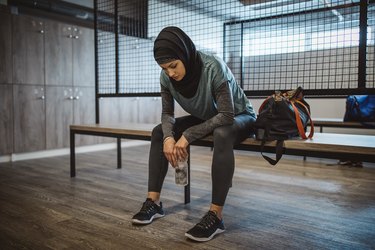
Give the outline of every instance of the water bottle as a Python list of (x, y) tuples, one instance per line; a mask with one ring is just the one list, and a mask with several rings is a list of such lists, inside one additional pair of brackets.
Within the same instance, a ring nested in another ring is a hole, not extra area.
[(175, 182), (177, 185), (186, 186), (188, 183), (188, 162), (187, 158), (184, 160), (180, 161), (179, 160), (177, 165), (175, 168)]

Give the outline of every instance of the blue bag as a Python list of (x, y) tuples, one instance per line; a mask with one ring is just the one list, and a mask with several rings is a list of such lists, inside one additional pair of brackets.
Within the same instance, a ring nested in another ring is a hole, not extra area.
[(346, 104), (346, 111), (344, 117), (344, 121), (348, 121), (369, 122), (375, 122), (375, 95), (351, 95), (347, 97)]

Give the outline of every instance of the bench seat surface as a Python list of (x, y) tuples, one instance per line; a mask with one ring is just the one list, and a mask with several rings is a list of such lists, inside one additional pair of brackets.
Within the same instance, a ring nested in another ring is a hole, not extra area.
[(313, 118), (313, 122), (316, 127), (327, 127), (346, 128), (356, 128), (371, 129), (375, 128), (375, 122), (368, 122), (364, 123), (353, 121), (343, 121), (343, 119), (333, 118)]
[(147, 136), (151, 136), (152, 129), (157, 125), (155, 124), (132, 123), (123, 123), (121, 124), (90, 124), (76, 125), (72, 125), (71, 124), (70, 129), (78, 132), (83, 131), (95, 132), (102, 133), (110, 133), (116, 135), (132, 135)]

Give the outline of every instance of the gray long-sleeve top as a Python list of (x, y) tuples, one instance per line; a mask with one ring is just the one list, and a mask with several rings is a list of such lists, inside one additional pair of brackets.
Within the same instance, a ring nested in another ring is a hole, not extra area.
[(175, 90), (167, 75), (162, 71), (160, 80), (161, 84), (162, 112), (161, 120), (164, 138), (173, 136), (173, 126), (175, 121), (174, 112), (174, 100), (187, 112), (192, 115), (205, 121), (189, 128), (182, 133), (189, 143), (190, 143), (211, 133), (217, 127), (232, 124), (234, 117), (239, 114), (246, 113), (251, 116), (256, 117), (255, 113), (251, 104), (242, 90), (237, 84), (231, 71), (221, 59), (216, 57), (199, 52), (203, 62), (202, 72), (198, 88), (196, 94), (191, 98), (185, 98)]

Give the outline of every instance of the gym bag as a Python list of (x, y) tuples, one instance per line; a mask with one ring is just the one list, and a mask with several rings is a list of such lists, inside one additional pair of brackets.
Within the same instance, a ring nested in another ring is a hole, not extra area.
[(344, 117), (344, 121), (348, 121), (369, 122), (375, 122), (375, 95), (351, 95), (347, 97), (346, 104), (346, 111)]
[[(279, 91), (275, 91), (275, 93), (267, 98), (262, 104), (259, 109), (257, 119), (254, 125), (256, 132), (256, 139), (262, 141), (261, 146), (261, 153), (264, 159), (268, 161), (271, 165), (276, 165), (281, 158), (283, 153), (284, 144), (284, 140), (299, 136), (303, 139), (312, 138), (314, 133), (313, 121), (311, 120), (309, 104), (305, 101), (302, 87), (298, 87), (297, 89), (288, 91), (283, 93)], [(273, 141), (276, 140), (276, 159), (273, 159), (263, 154), (264, 146), (266, 141)], [(306, 136), (306, 130), (309, 120), (310, 122), (311, 129), (308, 136)]]

